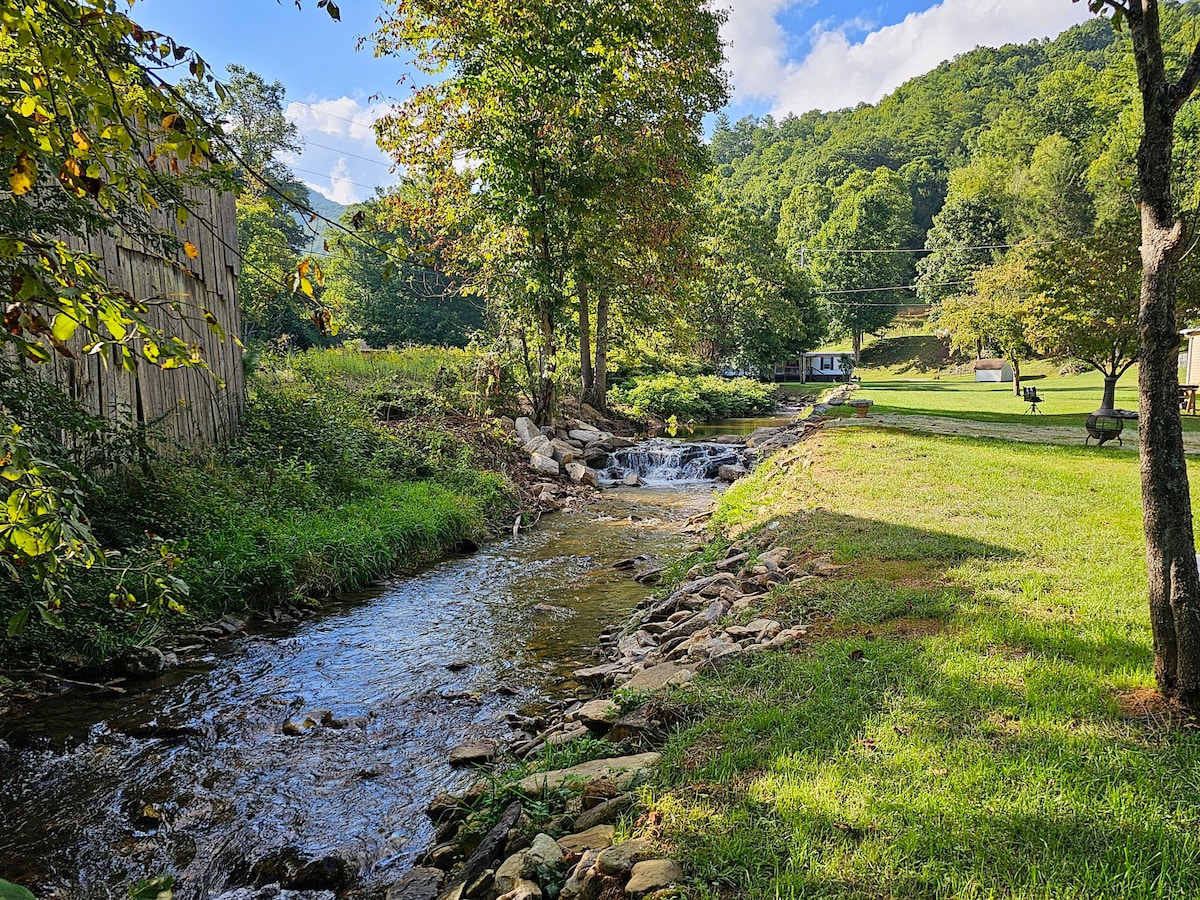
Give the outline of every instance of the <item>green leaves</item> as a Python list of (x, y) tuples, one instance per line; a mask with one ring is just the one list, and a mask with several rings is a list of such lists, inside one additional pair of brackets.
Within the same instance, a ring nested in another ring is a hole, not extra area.
[(27, 889), (19, 885), (17, 885), (0, 878), (0, 900), (36, 900), (35, 895)]

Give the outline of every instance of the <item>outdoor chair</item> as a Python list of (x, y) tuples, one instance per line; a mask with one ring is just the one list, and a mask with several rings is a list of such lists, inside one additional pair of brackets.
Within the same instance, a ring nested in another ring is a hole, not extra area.
[(1029, 404), (1026, 414), (1036, 414), (1040, 413), (1038, 406), (1044, 399), (1037, 394), (1036, 388), (1027, 387), (1022, 389), (1023, 401)]

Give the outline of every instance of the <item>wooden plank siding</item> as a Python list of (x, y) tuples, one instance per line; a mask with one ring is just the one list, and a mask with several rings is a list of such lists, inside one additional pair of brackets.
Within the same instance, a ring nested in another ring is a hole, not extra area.
[[(148, 320), (166, 333), (198, 345), (209, 370), (195, 368), (164, 370), (141, 360), (134, 374), (96, 355), (78, 354), (78, 360), (54, 354), (51, 362), (34, 367), (89, 411), (117, 423), (150, 426), (152, 438), (165, 447), (176, 445), (192, 448), (216, 445), (229, 438), (239, 426), (245, 403), (245, 382), (241, 349), (234, 339), (241, 333), (237, 283), (240, 273), (236, 213), (233, 195), (189, 188), (187, 202), (193, 213), (183, 227), (164, 215), (156, 224), (200, 250), (197, 259), (189, 259), (181, 247), (169, 256), (176, 265), (171, 265), (128, 236), (102, 233), (67, 240), (74, 249), (98, 256), (109, 284), (151, 304)], [(225, 341), (208, 328), (203, 310), (209, 309), (226, 333)], [(180, 301), (182, 315), (159, 301)], [(79, 337), (71, 343), (77, 347), (84, 342)]]

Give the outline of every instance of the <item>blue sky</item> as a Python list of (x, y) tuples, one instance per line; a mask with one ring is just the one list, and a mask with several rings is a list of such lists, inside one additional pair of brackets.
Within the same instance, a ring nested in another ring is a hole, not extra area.
[[(1055, 35), (1088, 16), (1085, 3), (1057, 0), (717, 0), (730, 11), (723, 33), (734, 95), (728, 112), (733, 116), (798, 113), (814, 108), (834, 109), (877, 100), (908, 79), (936, 67), (941, 61), (980, 45), (993, 46)], [(132, 13), (142, 25), (162, 31), (199, 51), (216, 69), (236, 62), (287, 86), (288, 115), (298, 125), (307, 142), (305, 152), (292, 162), (300, 177), (322, 193), (344, 203), (369, 197), (373, 187), (394, 181), (386, 159), (375, 148), (370, 124), (383, 106), (377, 98), (398, 97), (405, 68), (399, 59), (375, 59), (369, 49), (356, 50), (360, 38), (369, 35), (383, 8), (379, 0), (341, 0), (342, 23), (335, 23), (310, 0), (299, 11), (291, 0), (139, 0)]]

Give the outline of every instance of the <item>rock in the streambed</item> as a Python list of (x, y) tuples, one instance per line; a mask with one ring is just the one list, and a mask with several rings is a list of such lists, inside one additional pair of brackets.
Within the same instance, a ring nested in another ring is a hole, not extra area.
[(601, 852), (596, 864), (598, 869), (602, 874), (612, 877), (619, 877), (629, 873), (637, 862), (647, 855), (649, 848), (649, 841), (642, 839), (635, 839), (618, 844), (614, 844)]
[(629, 472), (622, 478), (621, 482), (624, 486), (635, 487), (639, 486), (641, 484), (641, 480), (637, 473), (633, 472)]
[(608, 780), (623, 789), (646, 775), (659, 761), (661, 754), (652, 752), (630, 756), (596, 760), (580, 764), (566, 769), (535, 773), (517, 782), (517, 788), (527, 794), (555, 790), (565, 787), (579, 786), (593, 780)]
[(678, 863), (668, 859), (641, 861), (633, 866), (630, 879), (626, 885), (626, 894), (632, 897), (640, 897), (650, 892), (670, 887), (683, 879), (683, 873)]
[(571, 439), (579, 441), (585, 444), (592, 443), (604, 439), (606, 436), (597, 430), (576, 428), (568, 432)]
[(601, 824), (575, 834), (567, 835), (558, 839), (557, 844), (563, 852), (572, 855), (582, 854), (589, 850), (600, 851), (612, 845), (615, 829), (612, 825)]
[(496, 871), (493, 886), (496, 891), (503, 894), (515, 890), (522, 881), (529, 880), (535, 881), (560, 865), (563, 858), (563, 851), (554, 839), (543, 833), (538, 833), (530, 847), (515, 853), (508, 857)]
[(543, 900), (544, 895), (539, 884), (535, 881), (520, 879), (511, 890), (498, 896), (496, 900)]
[(424, 867), (416, 867), (407, 872), (400, 880), (387, 889), (386, 900), (438, 900), (444, 880), (445, 875), (440, 869)]
[(588, 466), (577, 462), (571, 462), (566, 464), (565, 469), (568, 475), (575, 484), (582, 484), (594, 487), (598, 485), (598, 474), (595, 470)]
[(137, 678), (152, 678), (161, 674), (167, 667), (166, 655), (158, 648), (150, 646), (143, 647), (128, 647), (117, 657), (116, 666), (125, 675)]
[(747, 474), (747, 469), (741, 465), (731, 465), (727, 464), (719, 467), (717, 475), (718, 480), (724, 482), (731, 483), (743, 477)]
[(553, 456), (553, 445), (551, 440), (540, 434), (523, 445), (523, 449), (529, 454), (540, 453), (547, 456)]
[(514, 801), (505, 811), (497, 823), (480, 842), (475, 851), (464, 865), (460, 875), (462, 882), (470, 889), (488, 872), (501, 855), (507, 841), (509, 832), (515, 825), (522, 813), (523, 807), (519, 801)]
[(539, 452), (536, 452), (531, 455), (530, 466), (533, 470), (541, 474), (553, 476), (558, 476), (560, 472), (559, 464), (554, 459)]
[(314, 859), (307, 856), (297, 848), (289, 846), (274, 851), (254, 862), (249, 873), (251, 883), (257, 887), (273, 884), (292, 890), (325, 891), (340, 891), (349, 885), (353, 868), (347, 860), (333, 854)]
[(559, 896), (559, 900), (595, 900), (599, 896), (602, 885), (599, 874), (594, 869), (595, 862), (599, 854), (598, 850), (586, 850), (583, 854), (575, 868), (565, 884)]
[(454, 748), (449, 755), (449, 764), (455, 766), (484, 765), (494, 760), (498, 752), (498, 745), (495, 740), (487, 739), (479, 739), (462, 744)]
[(641, 691), (654, 691), (659, 690), (669, 685), (681, 685), (691, 681), (695, 674), (694, 670), (688, 667), (669, 662), (660, 664), (637, 673), (627, 682), (622, 687), (632, 692)]
[(621, 715), (621, 707), (613, 701), (604, 699), (596, 699), (584, 704), (575, 714), (575, 718), (590, 730), (603, 732), (608, 729)]
[(575, 817), (574, 826), (579, 832), (585, 832), (597, 825), (609, 824), (615, 821), (618, 817), (632, 806), (633, 798), (630, 794), (621, 794), (585, 810)]
[(528, 417), (520, 417), (515, 420), (514, 426), (518, 437), (522, 443), (527, 443), (535, 438), (541, 436), (541, 432), (537, 425)]

